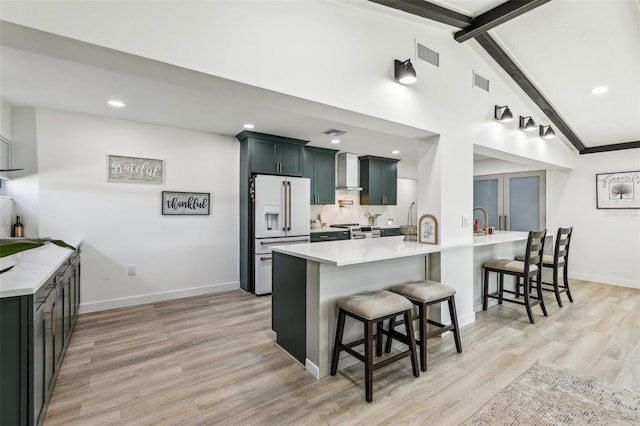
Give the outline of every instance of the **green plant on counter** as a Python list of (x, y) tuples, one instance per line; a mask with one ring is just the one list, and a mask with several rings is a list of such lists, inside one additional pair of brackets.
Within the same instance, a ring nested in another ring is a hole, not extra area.
[(77, 249), (61, 240), (56, 240), (44, 238), (45, 239), (28, 239), (0, 239), (0, 258), (18, 253), (27, 250), (43, 246), (48, 243), (52, 243), (58, 246), (72, 250), (76, 250)]

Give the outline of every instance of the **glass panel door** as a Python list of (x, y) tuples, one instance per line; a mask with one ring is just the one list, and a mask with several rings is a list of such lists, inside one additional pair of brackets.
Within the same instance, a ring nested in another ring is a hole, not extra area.
[[(536, 171), (532, 172), (514, 173), (496, 175), (478, 176), (474, 178), (474, 207), (481, 207), (487, 211), (489, 218), (489, 225), (499, 230), (525, 231), (544, 229), (546, 225), (546, 199), (545, 171)], [(473, 217), (479, 219), (482, 228), (483, 226), (484, 215), (479, 211), (475, 211)]]
[[(483, 208), (487, 211), (489, 219), (489, 226), (499, 229), (498, 222), (498, 218), (502, 213), (503, 205), (502, 204), (503, 178), (494, 176), (484, 176), (474, 180), (474, 208), (479, 207)], [(485, 228), (484, 219), (484, 215), (479, 211), (474, 211), (473, 219), (479, 219), (481, 227)]]

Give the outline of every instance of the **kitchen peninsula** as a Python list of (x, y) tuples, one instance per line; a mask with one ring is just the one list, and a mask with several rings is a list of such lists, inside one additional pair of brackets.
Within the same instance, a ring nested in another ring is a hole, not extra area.
[[(449, 248), (438, 245), (420, 244), (414, 241), (404, 241), (402, 236), (384, 238), (337, 241), (309, 244), (286, 245), (274, 248), (273, 269), (272, 324), (277, 336), (277, 344), (306, 367), (308, 372), (317, 378), (328, 376), (336, 321), (336, 302), (339, 298), (356, 293), (387, 288), (394, 284), (424, 279), (429, 276), (430, 256)], [(361, 330), (347, 323), (344, 336), (357, 335)]]
[[(384, 289), (396, 284), (425, 279), (438, 280), (439, 257), (442, 252), (470, 248), (472, 244), (440, 245), (430, 245), (404, 240), (402, 236), (385, 238), (336, 241), (308, 244), (285, 245), (274, 248), (273, 268), (272, 324), (277, 336), (277, 344), (305, 367), (308, 372), (318, 379), (328, 375), (337, 315), (336, 301), (342, 297), (362, 292)], [(513, 257), (525, 248), (527, 232), (500, 231), (495, 234), (473, 238), (474, 256), (474, 283), (456, 283), (459, 298), (463, 300), (471, 298), (481, 288), (479, 258), (488, 256), (497, 250), (501, 255)], [(466, 324), (474, 321), (473, 303), (459, 303), (458, 316), (466, 318)], [(346, 323), (345, 334), (346, 338), (357, 337), (362, 331), (359, 325)], [(355, 362), (355, 359), (347, 358), (344, 362)]]

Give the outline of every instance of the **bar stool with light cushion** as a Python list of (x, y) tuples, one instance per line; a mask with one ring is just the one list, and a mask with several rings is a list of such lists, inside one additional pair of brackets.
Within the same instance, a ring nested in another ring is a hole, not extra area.
[[(507, 259), (492, 260), (483, 264), (483, 310), (486, 311), (488, 307), (488, 298), (497, 298), (500, 305), (505, 301), (526, 306), (527, 314), (531, 323), (535, 323), (532, 307), (539, 304), (544, 315), (547, 316), (541, 289), (541, 275), (544, 245), (546, 233), (546, 229), (541, 231), (529, 231), (524, 259), (523, 261)], [(495, 292), (489, 293), (489, 272), (496, 272), (498, 276), (498, 287)], [(510, 275), (515, 277), (515, 291), (504, 289), (504, 275)], [(519, 295), (519, 283), (522, 278), (524, 288), (523, 292), (524, 300), (504, 298), (504, 293)], [(536, 296), (531, 296), (532, 284), (534, 277), (536, 281)]]
[[(572, 232), (572, 227), (567, 228), (559, 228), (557, 232), (554, 253), (553, 255), (544, 255), (542, 265), (545, 268), (549, 268), (553, 270), (553, 282), (550, 283), (542, 281), (542, 290), (554, 292), (559, 306), (564, 307), (559, 293), (566, 292), (570, 302), (574, 302), (569, 288), (568, 275), (568, 262), (569, 248)], [(559, 269), (563, 268), (563, 284), (559, 284)], [(524, 256), (517, 256), (515, 260), (524, 260)]]
[[(427, 340), (432, 337), (438, 336), (448, 331), (452, 332), (458, 354), (462, 352), (462, 348), (455, 304), (455, 290), (447, 285), (433, 281), (424, 280), (416, 282), (393, 286), (390, 291), (397, 293), (408, 299), (417, 307), (418, 315), (417, 315), (419, 326), (417, 343), (420, 350), (420, 365), (422, 371), (427, 371)], [(451, 319), (451, 323), (446, 325), (431, 319), (427, 318), (427, 307), (431, 305), (442, 303), (447, 302)], [(392, 328), (402, 323), (391, 319), (389, 327)], [(391, 348), (391, 340), (387, 339), (386, 347), (387, 353)], [(428, 325), (436, 326), (437, 328), (427, 333)]]
[[(381, 368), (406, 357), (410, 357), (414, 376), (419, 377), (417, 358), (416, 344), (410, 319), (413, 305), (409, 300), (397, 294), (382, 290), (347, 297), (337, 300), (339, 311), (331, 368), (331, 375), (336, 376), (340, 352), (344, 350), (365, 364), (365, 396), (367, 402), (372, 402), (373, 390), (373, 372)], [(409, 346), (407, 350), (382, 360), (376, 363), (373, 362), (373, 340), (376, 339), (376, 351), (378, 356), (382, 355), (382, 335), (387, 335), (391, 338), (402, 342)], [(342, 343), (346, 315), (362, 322), (364, 326), (364, 338), (348, 343)], [(384, 330), (383, 321), (402, 314), (409, 324), (406, 336), (394, 330)], [(351, 348), (364, 344), (364, 356)], [(374, 324), (376, 324), (376, 333), (374, 334)]]

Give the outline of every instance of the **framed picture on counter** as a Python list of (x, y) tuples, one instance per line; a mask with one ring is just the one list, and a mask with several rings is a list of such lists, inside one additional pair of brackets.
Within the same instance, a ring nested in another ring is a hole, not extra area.
[(596, 196), (598, 209), (640, 209), (640, 171), (631, 171), (629, 172), (617, 172), (596, 174)]
[(418, 237), (420, 243), (431, 244), (438, 244), (438, 225), (437, 220), (434, 215), (426, 214), (421, 216), (418, 223)]

